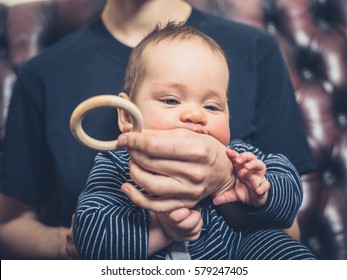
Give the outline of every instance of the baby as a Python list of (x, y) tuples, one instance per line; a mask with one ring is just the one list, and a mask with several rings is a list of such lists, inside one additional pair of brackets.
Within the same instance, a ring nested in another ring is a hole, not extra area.
[[(291, 163), (282, 155), (265, 155), (256, 148), (235, 139), (230, 142), (229, 117), (227, 93), (229, 78), (228, 66), (222, 50), (212, 39), (192, 28), (179, 24), (170, 23), (165, 27), (156, 29), (145, 38), (133, 49), (127, 70), (124, 91), (119, 95), (135, 103), (143, 115), (144, 129), (187, 129), (216, 139), (226, 146), (226, 151), (235, 169), (230, 171), (230, 183), (211, 196), (203, 198), (197, 203), (167, 212), (157, 213), (142, 208), (144, 200), (155, 201), (156, 197), (147, 196), (151, 189), (144, 189), (135, 184), (136, 170), (142, 167), (132, 164), (126, 149), (97, 154), (85, 191), (80, 195), (74, 222), (74, 237), (77, 249), (83, 258), (94, 259), (166, 259), (176, 241), (186, 241), (184, 248), (192, 259), (315, 259), (308, 249), (279, 230), (271, 229), (248, 230), (238, 231), (229, 226), (215, 205), (237, 200), (255, 217), (269, 220), (277, 227), (287, 227), (292, 223), (302, 199), (302, 191), (299, 177)], [(131, 117), (124, 110), (119, 110), (119, 126), (122, 132), (129, 132), (132, 127)], [(166, 174), (154, 174), (159, 177)], [(195, 143), (190, 143), (193, 150)]]

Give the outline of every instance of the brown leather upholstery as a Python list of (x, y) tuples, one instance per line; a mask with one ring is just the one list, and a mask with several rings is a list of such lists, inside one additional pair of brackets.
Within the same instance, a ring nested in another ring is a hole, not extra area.
[[(318, 166), (318, 172), (302, 176), (304, 187), (304, 201), (299, 213), (303, 242), (307, 245), (322, 259), (347, 259), (347, 41), (347, 0), (193, 0), (189, 0), (198, 8), (231, 19), (255, 25), (274, 35), (281, 46), (296, 93), (297, 101), (302, 111), (310, 147)], [(100, 13), (104, 0), (52, 0), (18, 5), (11, 7), (0, 5), (0, 151), (5, 133), (4, 128), (8, 104), (16, 71), (25, 61), (60, 38), (89, 22)]]

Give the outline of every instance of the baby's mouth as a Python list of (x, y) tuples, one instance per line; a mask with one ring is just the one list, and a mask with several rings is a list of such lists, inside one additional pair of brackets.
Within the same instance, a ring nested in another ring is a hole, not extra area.
[(201, 127), (191, 126), (186, 126), (181, 128), (187, 129), (196, 133), (200, 134), (204, 134), (208, 135), (208, 131), (205, 129)]

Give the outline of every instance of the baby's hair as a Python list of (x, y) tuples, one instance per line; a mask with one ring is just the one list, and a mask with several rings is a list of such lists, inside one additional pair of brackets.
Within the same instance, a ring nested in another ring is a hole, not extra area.
[(134, 100), (134, 97), (143, 79), (145, 72), (145, 61), (143, 54), (147, 47), (157, 45), (161, 43), (176, 40), (181, 41), (189, 39), (197, 39), (209, 48), (213, 53), (221, 55), (226, 60), (224, 53), (220, 47), (213, 39), (194, 28), (186, 25), (182, 22), (170, 22), (163, 27), (159, 25), (156, 26), (154, 30), (147, 35), (132, 51), (129, 60), (125, 76), (125, 81), (123, 91), (128, 94), (131, 100)]

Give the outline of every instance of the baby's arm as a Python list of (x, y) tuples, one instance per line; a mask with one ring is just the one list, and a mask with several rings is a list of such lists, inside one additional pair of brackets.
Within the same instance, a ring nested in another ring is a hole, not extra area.
[(265, 206), (268, 196), (268, 191), (270, 187), (270, 183), (265, 179), (266, 165), (251, 152), (244, 152), (240, 154), (234, 150), (227, 149), (227, 154), (234, 166), (235, 184), (233, 188), (221, 194), (214, 198), (214, 204), (218, 205), (236, 201), (257, 207)]
[(121, 190), (120, 185), (129, 179), (126, 170), (122, 166), (127, 159), (124, 155), (118, 159), (111, 153), (103, 153), (96, 156), (95, 163), (90, 173), (86, 188), (81, 194), (79, 198), (75, 216), (73, 230), (76, 247), (81, 257), (85, 259), (147, 259), (148, 245), (148, 230), (150, 226), (150, 217), (148, 211), (139, 207), (135, 207), (127, 198)]
[[(231, 193), (227, 194), (230, 190), (226, 191), (222, 198), (214, 197), (214, 202), (226, 203), (228, 201), (235, 201), (238, 203), (230, 203), (219, 205), (225, 219), (231, 221), (231, 225), (240, 228), (239, 223), (247, 228), (252, 225), (254, 221), (257, 225), (259, 221), (263, 225), (270, 225), (271, 227), (286, 228), (291, 226), (295, 218), (302, 201), (302, 188), (300, 178), (295, 168), (289, 160), (284, 156), (280, 154), (265, 154), (256, 148), (239, 140), (233, 140), (231, 144), (231, 149), (235, 150), (240, 154), (247, 152), (251, 152), (266, 165), (266, 172), (265, 176), (271, 187), (268, 189), (266, 202), (263, 206), (257, 207), (243, 203), (239, 203), (240, 198), (238, 199)], [(258, 176), (263, 173), (259, 172)], [(241, 177), (243, 176), (241, 172)]]

